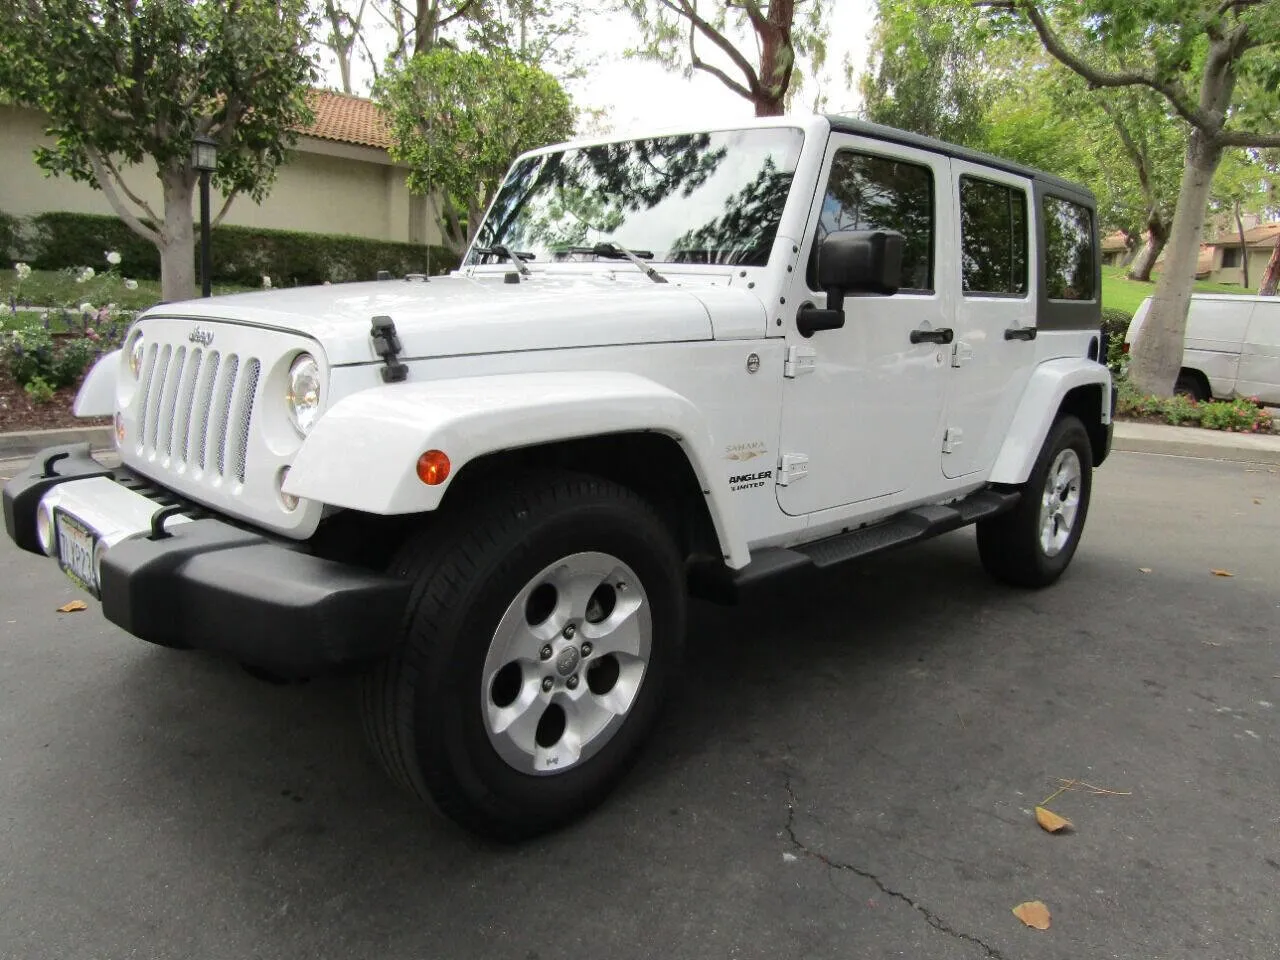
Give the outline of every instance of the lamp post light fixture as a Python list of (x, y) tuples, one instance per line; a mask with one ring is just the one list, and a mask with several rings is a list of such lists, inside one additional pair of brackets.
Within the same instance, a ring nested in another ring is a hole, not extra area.
[(194, 137), (191, 156), (191, 167), (200, 173), (201, 243), (201, 263), (202, 297), (211, 297), (211, 276), (212, 268), (210, 226), (210, 174), (217, 169), (217, 142), (205, 133)]

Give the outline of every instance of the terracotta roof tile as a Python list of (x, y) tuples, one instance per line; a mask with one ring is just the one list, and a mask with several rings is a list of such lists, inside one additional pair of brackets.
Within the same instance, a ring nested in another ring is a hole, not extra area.
[(333, 141), (386, 149), (391, 143), (390, 129), (385, 119), (374, 102), (368, 99), (332, 91), (316, 89), (309, 92), (309, 102), (315, 116), (310, 126), (300, 128), (299, 132), (307, 136)]

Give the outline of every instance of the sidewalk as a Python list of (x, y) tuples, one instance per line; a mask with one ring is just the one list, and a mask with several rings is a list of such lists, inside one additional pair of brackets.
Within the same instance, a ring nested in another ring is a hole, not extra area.
[(1280, 435), (1232, 433), (1191, 427), (1182, 427), (1121, 421), (1116, 421), (1112, 450), (1197, 458), (1273, 464), (1280, 464)]

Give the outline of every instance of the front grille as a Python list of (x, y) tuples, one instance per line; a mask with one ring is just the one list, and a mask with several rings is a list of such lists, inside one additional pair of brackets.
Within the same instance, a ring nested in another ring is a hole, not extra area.
[(181, 470), (189, 467), (206, 483), (218, 478), (245, 483), (252, 417), (261, 368), (259, 358), (192, 347), (153, 343), (147, 348), (138, 395), (137, 434), (140, 439), (139, 455), (164, 461), (170, 469)]

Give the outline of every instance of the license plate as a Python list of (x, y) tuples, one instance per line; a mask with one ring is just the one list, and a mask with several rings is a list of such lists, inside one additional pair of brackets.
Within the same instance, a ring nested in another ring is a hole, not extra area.
[(93, 560), (98, 536), (87, 526), (72, 516), (55, 509), (54, 516), (58, 547), (58, 556), (60, 567), (71, 580), (95, 597), (100, 595)]

